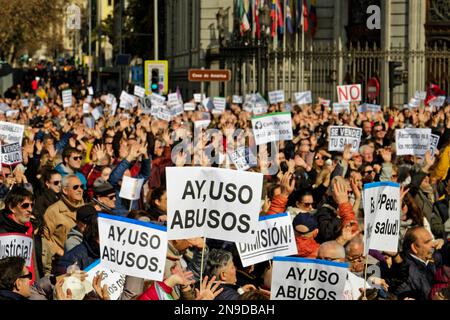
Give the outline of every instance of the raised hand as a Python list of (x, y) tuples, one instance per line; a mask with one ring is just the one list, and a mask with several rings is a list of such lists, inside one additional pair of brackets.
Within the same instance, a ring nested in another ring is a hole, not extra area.
[(65, 293), (62, 287), (64, 283), (64, 277), (63, 277), (59, 279), (58, 279), (55, 286), (55, 296), (57, 300), (72, 300), (72, 293), (70, 289), (67, 289), (67, 291)]
[(200, 291), (199, 289), (195, 289), (196, 293), (196, 299), (194, 300), (213, 300), (222, 292), (224, 288), (219, 289), (220, 283), (219, 281), (215, 283), (216, 277), (217, 276), (213, 276), (208, 282), (208, 276), (205, 276), (202, 282), (201, 281)]
[(108, 291), (108, 287), (105, 283), (103, 286), (101, 285), (102, 275), (103, 274), (99, 273), (95, 275), (92, 282), (93, 287), (98, 296), (103, 300), (110, 300), (110, 296)]
[(392, 154), (391, 150), (387, 149), (381, 149), (380, 152), (380, 154), (383, 159), (384, 163), (391, 163), (392, 159)]
[(347, 162), (351, 159), (352, 155), (352, 149), (351, 151), (352, 146), (351, 144), (347, 144), (344, 148), (343, 155), (343, 160)]
[(347, 203), (350, 201), (349, 200), (345, 184), (342, 182), (336, 179), (333, 183), (333, 198), (335, 202), (339, 205), (342, 204)]

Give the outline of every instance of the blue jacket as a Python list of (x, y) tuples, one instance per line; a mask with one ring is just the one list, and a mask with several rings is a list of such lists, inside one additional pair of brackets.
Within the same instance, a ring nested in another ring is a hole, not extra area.
[[(121, 186), (119, 183), (121, 181), (126, 170), (131, 168), (131, 163), (125, 159), (121, 161), (111, 173), (108, 182), (113, 186), (116, 191), (116, 206), (114, 211), (120, 215), (125, 217), (128, 213), (129, 207), (129, 202), (124, 200), (119, 197)], [(141, 163), (141, 168), (139, 174), (132, 178), (140, 179), (144, 179), (144, 183), (149, 179), (151, 171), (151, 158), (147, 159), (143, 159)], [(138, 201), (133, 201), (132, 210), (139, 210), (139, 205)], [(125, 204), (128, 202), (128, 205)]]
[[(87, 190), (87, 181), (86, 177), (80, 172), (78, 171), (73, 173), (76, 175), (77, 175), (81, 182), (84, 190)], [(63, 163), (59, 163), (55, 168), (55, 170), (59, 172), (62, 176), (63, 177), (69, 174), (66, 170)]]
[(58, 263), (55, 269), (55, 275), (65, 274), (68, 267), (72, 265), (76, 262), (78, 267), (83, 270), (94, 262), (100, 258), (100, 248), (92, 246), (84, 239), (83, 242), (75, 247), (71, 250), (64, 254), (58, 261)]

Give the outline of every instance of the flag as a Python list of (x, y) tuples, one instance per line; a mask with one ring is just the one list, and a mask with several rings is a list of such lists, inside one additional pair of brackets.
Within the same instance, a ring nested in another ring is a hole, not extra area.
[(290, 5), (290, 1), (288, 0), (286, 0), (286, 25), (287, 31), (291, 34), (293, 34), (294, 33), (292, 21), (292, 17)]
[(429, 105), (429, 102), (433, 100), (439, 96), (445, 96), (446, 94), (446, 92), (444, 91), (436, 84), (431, 83), (429, 87), (427, 89), (427, 96), (425, 101), (424, 102), (425, 105)]
[(309, 17), (311, 21), (311, 33), (312, 37), (314, 37), (316, 32), (317, 26), (317, 19), (316, 4), (316, 0), (311, 0), (311, 4), (310, 8)]
[(284, 30), (283, 31), (284, 25), (283, 13), (282, 8), (280, 4), (280, 0), (277, 0), (276, 2), (277, 7), (277, 11), (278, 17), (277, 16), (278, 24), (278, 32), (281, 34), (283, 34)]
[(299, 29), (301, 28), (302, 22), (302, 4), (302, 0), (297, 0), (296, 5), (296, 28)]
[(307, 4), (306, 0), (303, 0), (303, 13), (302, 20), (303, 28), (305, 33), (308, 32), (309, 28), (309, 19), (308, 21), (309, 16)]
[(275, 37), (276, 28), (277, 26), (276, 22), (277, 18), (276, 11), (276, 0), (272, 0), (271, 15), (272, 22), (271, 35), (273, 37)]
[(253, 9), (253, 4), (254, 0), (244, 0), (244, 9), (247, 14), (247, 16), (249, 24), (251, 30), (254, 31), (253, 28), (253, 12), (252, 7)]
[(240, 31), (242, 37), (246, 31), (250, 30), (250, 26), (247, 15), (245, 11), (243, 0), (239, 0), (239, 8), (240, 26)]
[(255, 34), (258, 39), (260, 39), (261, 35), (261, 29), (259, 19), (259, 18), (260, 0), (255, 0), (255, 4), (253, 8), (254, 12), (255, 25), (256, 31), (255, 29)]

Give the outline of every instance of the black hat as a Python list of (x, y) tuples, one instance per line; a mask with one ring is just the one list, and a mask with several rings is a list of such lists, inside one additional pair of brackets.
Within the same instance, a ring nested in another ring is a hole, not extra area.
[(85, 205), (77, 209), (76, 213), (76, 217), (77, 221), (80, 221), (84, 223), (89, 223), (90, 220), (92, 216), (96, 215), (97, 213), (96, 209), (91, 205)]
[(313, 230), (318, 228), (318, 225), (316, 217), (308, 213), (299, 213), (293, 220), (293, 226), (295, 230), (297, 226), (302, 225), (308, 228), (308, 231), (302, 233), (307, 233), (313, 231)]
[(94, 194), (100, 196), (106, 196), (116, 192), (113, 186), (108, 182), (101, 178), (99, 178), (94, 182), (93, 189)]

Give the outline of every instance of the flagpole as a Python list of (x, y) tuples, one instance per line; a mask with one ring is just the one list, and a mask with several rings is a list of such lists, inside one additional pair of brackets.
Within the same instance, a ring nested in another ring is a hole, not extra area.
[(274, 45), (274, 51), (275, 55), (274, 66), (274, 90), (278, 90), (278, 76), (277, 78), (278, 72), (278, 59), (277, 55), (278, 41), (278, 23), (277, 19), (278, 17), (277, 10), (278, 12), (278, 7), (276, 1), (275, 2), (275, 18), (274, 16), (275, 22), (275, 26)]
[[(257, 72), (256, 65), (256, 55), (254, 51), (253, 54), (253, 79), (253, 93), (256, 93), (257, 89), (256, 88), (257, 84), (256, 83), (256, 70)], [(256, 34), (255, 19), (255, 15), (256, 11), (253, 11), (252, 14), (252, 30), (253, 40), (253, 44), (256, 44)], [(256, 10), (254, 0), (252, 0), (250, 3), (250, 10)]]
[(283, 91), (286, 92), (286, 38), (287, 34), (286, 29), (286, 8), (287, 8), (286, 4), (286, 0), (284, 0), (283, 3), (284, 10), (283, 23), (283, 69), (282, 73), (283, 77)]
[(301, 17), (302, 15), (301, 34), (302, 39), (301, 44), (301, 89), (299, 90), (304, 91), (304, 59), (305, 43), (304, 26), (305, 22), (304, 11), (304, 2), (302, 2), (302, 12)]

